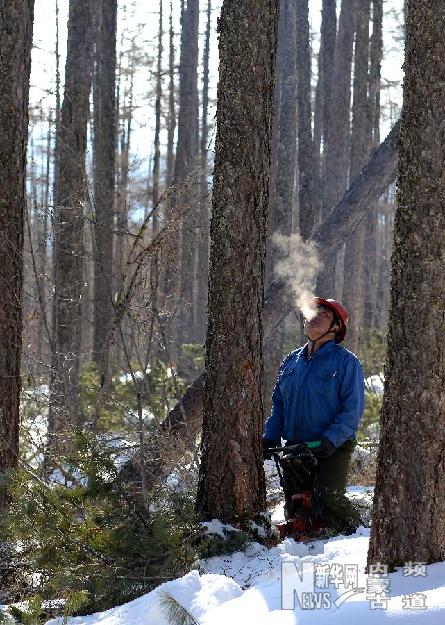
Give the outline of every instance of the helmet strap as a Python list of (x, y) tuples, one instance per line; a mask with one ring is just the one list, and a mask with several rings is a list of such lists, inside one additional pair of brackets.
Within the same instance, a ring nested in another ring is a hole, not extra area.
[(323, 338), (327, 335), (333, 332), (333, 328), (338, 322), (338, 320), (334, 314), (334, 316), (328, 330), (313, 341), (308, 337), (311, 344), (311, 348), (309, 357), (312, 357), (314, 350), (315, 345)]

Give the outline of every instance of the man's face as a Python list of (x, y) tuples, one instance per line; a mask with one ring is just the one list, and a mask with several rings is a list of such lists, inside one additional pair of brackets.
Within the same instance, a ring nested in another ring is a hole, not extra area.
[(328, 308), (321, 306), (317, 306), (315, 310), (315, 315), (309, 320), (305, 319), (304, 328), (305, 333), (310, 340), (315, 340), (329, 330), (335, 314)]

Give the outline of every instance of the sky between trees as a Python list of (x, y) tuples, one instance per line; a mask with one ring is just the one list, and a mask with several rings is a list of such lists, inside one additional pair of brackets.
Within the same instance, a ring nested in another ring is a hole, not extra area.
[[(154, 126), (154, 61), (156, 53), (158, 22), (158, 3), (141, 0), (118, 0), (118, 10), (117, 55), (123, 54), (123, 64), (128, 63), (129, 52), (133, 38), (146, 58), (145, 62), (136, 63), (134, 81), (134, 99), (137, 109), (134, 115), (134, 127), (131, 150), (133, 162), (132, 171), (133, 175), (146, 173), (153, 148)], [(54, 94), (56, 69), (55, 53), (56, 27), (56, 0), (35, 0), (34, 40), (31, 75), (30, 106), (42, 106), (45, 111), (54, 106), (55, 98)], [(402, 101), (402, 82), (403, 43), (400, 39), (401, 29), (400, 23), (403, 0), (384, 0), (384, 50), (382, 66), (382, 95), (381, 136), (385, 137), (392, 125), (389, 112), (392, 101), (396, 117)], [(223, 0), (212, 0), (212, 21), (210, 52), (210, 96), (209, 123), (213, 120), (216, 110), (216, 88), (218, 76), (218, 45), (216, 29), (216, 22)], [(63, 87), (67, 37), (68, 0), (58, 0), (59, 10), (59, 41), (61, 85), (63, 95)], [(309, 0), (311, 27), (314, 54), (318, 52), (321, 8), (321, 0)], [(177, 56), (176, 62), (179, 64), (180, 0), (172, 0)], [(164, 65), (167, 69), (168, 40), (169, 0), (164, 0)], [(202, 3), (200, 14), (200, 73), (202, 70), (202, 49), (206, 15), (206, 3)], [(46, 141), (46, 128), (41, 128), (38, 123), (32, 132), (36, 143)], [(166, 132), (161, 132), (161, 145), (166, 143)], [(317, 76), (313, 72), (312, 82), (315, 89)], [(214, 130), (211, 134), (211, 148), (215, 137)], [(164, 89), (168, 76), (164, 76)]]

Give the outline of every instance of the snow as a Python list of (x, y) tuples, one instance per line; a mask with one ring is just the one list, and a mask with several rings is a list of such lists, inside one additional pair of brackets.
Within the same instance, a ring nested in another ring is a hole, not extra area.
[(212, 534), (217, 535), (223, 538), (225, 538), (228, 532), (238, 532), (239, 530), (233, 526), (229, 524), (224, 524), (220, 521), (216, 519), (211, 520), (213, 521), (207, 522), (203, 522), (199, 525), (204, 528), (207, 534)]
[[(168, 581), (136, 600), (100, 613), (67, 619), (52, 619), (46, 625), (62, 625), (65, 621), (70, 625), (180, 625), (180, 622), (201, 625), (237, 625), (242, 622), (258, 625), (357, 625), (380, 625), (384, 623), (414, 625), (442, 625), (445, 621), (445, 561), (429, 565), (416, 565), (379, 577), (367, 575), (365, 569), (370, 531), (369, 527), (360, 527), (354, 535), (301, 543), (288, 538), (271, 548), (256, 542), (250, 542), (243, 551), (195, 562), (195, 569), (179, 579)], [(282, 495), (275, 462), (265, 461), (267, 489), (272, 522), (276, 524), (284, 519)], [(373, 492), (373, 487), (348, 486), (347, 496), (365, 507), (364, 522), (368, 524)], [(123, 461), (134, 443), (117, 435), (106, 442), (116, 453), (116, 462)], [(238, 528), (213, 520), (202, 525), (207, 533), (223, 537)], [(359, 466), (365, 466), (372, 456), (367, 449), (357, 446), (352, 461)], [(367, 377), (367, 388), (378, 395), (383, 392), (383, 375)], [(46, 417), (44, 413), (35, 419), (33, 435), (37, 438), (45, 436)], [(373, 603), (372, 584), (389, 584), (387, 593), (378, 597), (382, 603)], [(324, 586), (318, 589), (315, 582), (320, 581), (321, 572), (327, 572)], [(355, 575), (352, 586), (343, 575), (350, 569)], [(37, 387), (34, 395), (44, 397), (48, 388)], [(62, 482), (67, 478), (54, 472), (51, 479)], [(153, 418), (150, 412), (144, 411), (143, 419)], [(177, 609), (189, 618), (180, 620)], [(265, 533), (261, 526), (255, 526), (261, 536)], [(179, 481), (179, 476), (171, 474), (171, 481)], [(303, 581), (298, 575), (303, 570)]]
[[(121, 384), (126, 384), (131, 383), (133, 382), (133, 378), (132, 374), (130, 372), (126, 373), (123, 373), (118, 376), (118, 379)], [(140, 370), (138, 370), (133, 372), (133, 374), (136, 380), (142, 380), (144, 377), (144, 373)], [(146, 374), (150, 374), (151, 368), (149, 365), (146, 370)]]
[(365, 385), (366, 389), (377, 394), (383, 394), (384, 390), (384, 374), (376, 374), (368, 377), (365, 381)]
[[(190, 614), (198, 625), (222, 625), (244, 623), (259, 625), (307, 625), (323, 623), (323, 625), (380, 625), (384, 623), (414, 625), (442, 625), (445, 621), (445, 561), (423, 567), (414, 564), (373, 580), (389, 580), (387, 603), (383, 607), (373, 603), (372, 587), (365, 570), (370, 528), (360, 527), (353, 536), (337, 536), (329, 540), (300, 543), (287, 539), (271, 549), (257, 543), (250, 543), (245, 551), (198, 562), (199, 570), (193, 570), (182, 578), (164, 583), (151, 592), (129, 603), (97, 614), (69, 619), (69, 625), (178, 625), (177, 617), (169, 618), (168, 607), (172, 598)], [(304, 602), (302, 591), (322, 599), (321, 607), (304, 608), (300, 606), (298, 597)], [(347, 567), (353, 572), (350, 585), (344, 577)], [(62, 619), (53, 619), (46, 625), (62, 625)], [(303, 582), (297, 575), (303, 569)], [(211, 527), (219, 529), (218, 523), (212, 522)]]
[[(172, 598), (188, 611), (195, 619), (199, 623), (206, 613), (229, 601), (242, 595), (242, 589), (232, 580), (220, 575), (207, 574), (201, 575), (195, 570), (177, 580), (170, 581), (160, 585), (153, 591), (139, 598), (121, 606), (99, 613), (90, 616), (74, 617), (67, 622), (71, 625), (173, 625), (174, 621), (168, 618), (168, 597)], [(46, 625), (62, 625), (63, 618), (49, 620)]]

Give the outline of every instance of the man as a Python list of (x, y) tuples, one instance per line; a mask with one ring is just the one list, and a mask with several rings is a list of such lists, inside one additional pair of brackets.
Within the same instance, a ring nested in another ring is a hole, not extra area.
[[(312, 450), (318, 462), (312, 478), (314, 507), (325, 525), (336, 533), (352, 534), (361, 522), (360, 515), (345, 494), (350, 461), (356, 442), (356, 434), (364, 409), (364, 376), (360, 362), (354, 354), (339, 345), (345, 338), (348, 321), (348, 313), (342, 304), (332, 299), (314, 298), (314, 316), (305, 320), (304, 329), (308, 342), (304, 346), (291, 352), (282, 362), (272, 397), (271, 413), (265, 424), (263, 440), (264, 458), (270, 458), (270, 449), (280, 444), (281, 438), (286, 439), (286, 445), (321, 440), (320, 444)], [(293, 518), (295, 510), (292, 496), (295, 492), (295, 482), (292, 478), (290, 463), (288, 470), (284, 469), (285, 495), (286, 500), (285, 511), (286, 518)]]

